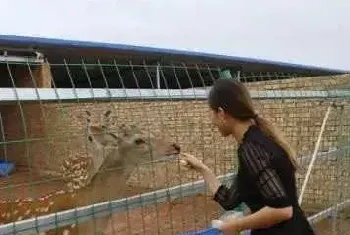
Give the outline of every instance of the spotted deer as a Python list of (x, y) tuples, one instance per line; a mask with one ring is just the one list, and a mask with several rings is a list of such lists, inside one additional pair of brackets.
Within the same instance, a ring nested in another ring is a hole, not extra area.
[[(66, 183), (66, 189), (54, 192), (35, 199), (31, 198), (19, 199), (4, 201), (0, 203), (0, 223), (2, 224), (22, 220), (77, 207), (110, 200), (114, 200), (123, 196), (127, 188), (126, 182), (138, 165), (143, 163), (150, 162), (163, 157), (178, 154), (180, 150), (179, 146), (166, 137), (158, 135), (153, 135), (148, 132), (142, 130), (134, 125), (119, 125), (113, 123), (113, 118), (109, 109), (103, 116), (102, 120), (95, 125), (92, 121), (92, 116), (90, 112), (86, 111), (87, 129), (86, 127), (87, 154), (83, 156), (71, 156), (64, 160), (61, 168), (63, 177)], [(96, 220), (54, 229), (42, 234), (61, 234), (65, 235), (72, 234), (104, 234), (103, 231), (109, 222), (109, 218), (96, 218)], [(103, 232), (97, 233), (98, 229)]]

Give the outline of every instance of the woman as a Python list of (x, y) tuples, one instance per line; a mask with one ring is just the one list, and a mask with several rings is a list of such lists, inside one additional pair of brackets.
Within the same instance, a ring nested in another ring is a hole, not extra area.
[(232, 210), (243, 202), (250, 208), (252, 214), (242, 217), (237, 217), (224, 222), (219, 228), (223, 234), (233, 234), (245, 230), (251, 230), (251, 235), (261, 235), (265, 234), (272, 235), (307, 235), (314, 233), (298, 203), (295, 175), (296, 167), (295, 155), (288, 143), (282, 137), (267, 121), (255, 112), (251, 98), (247, 90), (243, 84), (237, 81), (226, 79), (219, 79), (214, 84), (209, 95), (209, 105), (212, 111), (214, 123), (223, 137), (232, 135), (238, 144), (238, 157), (239, 169), (233, 183), (229, 188), (219, 182), (211, 170), (195, 157), (187, 154), (182, 155), (180, 159), (202, 174), (209, 188), (213, 195), (213, 199), (221, 205), (225, 210)]

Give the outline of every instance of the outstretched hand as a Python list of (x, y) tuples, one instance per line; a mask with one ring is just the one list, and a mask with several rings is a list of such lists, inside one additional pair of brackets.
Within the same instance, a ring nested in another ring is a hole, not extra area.
[(219, 187), (221, 184), (216, 177), (216, 175), (212, 172), (208, 166), (207, 166), (200, 160), (191, 154), (181, 153), (179, 156), (180, 164), (188, 168), (196, 170), (199, 173), (203, 175), (204, 180), (208, 186), (210, 192), (214, 195), (217, 191)]
[(179, 157), (180, 163), (182, 165), (193, 169), (197, 171), (200, 171), (206, 168), (206, 165), (200, 160), (194, 156), (190, 154), (185, 153), (181, 153)]

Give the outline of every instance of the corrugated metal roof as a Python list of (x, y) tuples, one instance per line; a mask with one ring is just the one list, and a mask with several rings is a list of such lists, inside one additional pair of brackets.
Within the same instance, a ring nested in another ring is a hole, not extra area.
[(243, 71), (250, 72), (262, 72), (266, 71), (275, 72), (305, 72), (316, 75), (349, 73), (350, 71), (346, 71), (335, 69), (303, 65), (281, 62), (257, 59), (241, 57), (213, 54), (198, 52), (167, 49), (139, 46), (98, 42), (80, 41), (59, 39), (35, 37), (18, 36), (12, 35), (0, 35), (0, 46), (31, 48), (37, 49), (43, 52), (47, 56), (52, 59), (59, 58), (108, 58), (118, 58), (142, 60), (157, 61), (173, 61), (171, 62), (185, 61), (191, 63), (202, 63), (217, 64), (240, 67)]

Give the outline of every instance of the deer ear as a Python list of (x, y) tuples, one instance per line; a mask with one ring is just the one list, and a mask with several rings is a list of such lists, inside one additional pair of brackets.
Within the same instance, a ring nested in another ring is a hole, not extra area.
[(106, 111), (104, 115), (105, 117), (109, 117), (111, 113), (111, 111), (109, 110), (107, 111)]
[(130, 126), (130, 131), (135, 134), (136, 133), (138, 133), (143, 132), (141, 130), (137, 125), (133, 124)]
[(94, 142), (105, 147), (108, 146), (117, 146), (120, 144), (121, 140), (118, 136), (112, 133), (107, 132), (102, 128), (95, 126), (90, 126), (89, 130), (90, 136), (89, 134), (88, 139), (90, 142)]
[(128, 136), (130, 135), (130, 131), (126, 125), (125, 124), (121, 124), (118, 129), (119, 134), (122, 136)]

